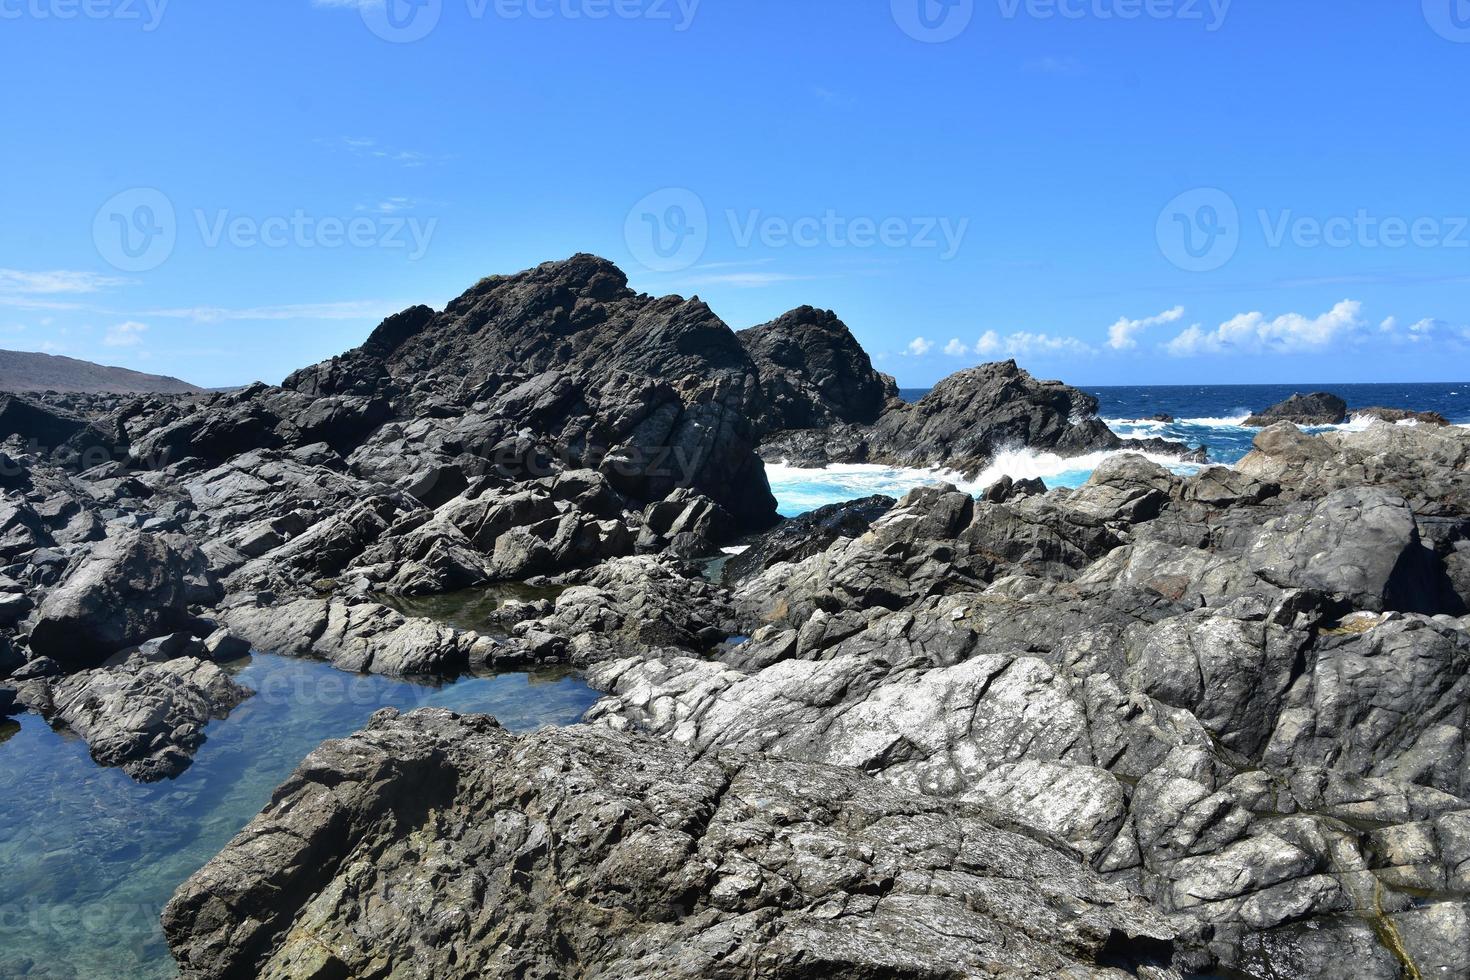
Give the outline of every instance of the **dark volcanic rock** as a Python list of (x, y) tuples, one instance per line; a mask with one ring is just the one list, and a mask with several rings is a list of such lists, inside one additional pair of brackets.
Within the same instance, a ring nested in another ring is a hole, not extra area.
[(1451, 423), (1442, 415), (1434, 412), (1420, 412), (1408, 410), (1379, 407), (1371, 407), (1352, 410), (1352, 416), (1372, 418), (1387, 422), (1394, 423), (1409, 421), (1436, 426), (1446, 426)]
[(724, 372), (749, 381), (751, 397), (757, 393), (753, 364), (734, 333), (703, 302), (673, 296), (656, 298), (629, 290), (626, 277), (615, 265), (596, 256), (581, 254), (561, 262), (552, 262), (512, 276), (490, 276), (450, 303), (441, 314), (426, 320), (414, 311), (385, 322), (361, 348), (383, 358), (393, 376), (445, 371), (458, 380), (507, 371), (589, 373), (603, 376), (619, 371), (651, 378), (708, 380)]
[(765, 528), (775, 521), (775, 507), (755, 446), (764, 404), (758, 368), (735, 335), (703, 302), (675, 297), (656, 298), (633, 292), (617, 266), (595, 256), (580, 255), (514, 275), (484, 279), (436, 315), (420, 306), (385, 321), (361, 348), (292, 376), (286, 383), (297, 392), (353, 392), (355, 397), (392, 388), (400, 417), (456, 419), (437, 440), (442, 456), (424, 463), (431, 469), (466, 453), (512, 479), (544, 478), (562, 469), (598, 469), (639, 508), (660, 501), (680, 487), (697, 490), (720, 504), (744, 531)]
[(1078, 454), (1095, 450), (1119, 448), (1119, 441), (1096, 416), (1098, 404), (1094, 397), (1059, 382), (1037, 381), (1012, 361), (979, 366), (946, 378), (920, 401), (886, 413), (874, 428), (872, 459), (913, 466), (944, 465), (970, 473), (984, 467), (999, 450), (1028, 448)]
[(0, 395), (0, 438), (15, 436), (46, 449), (59, 447), (87, 426), (85, 420), (24, 398), (8, 395)]
[(305, 598), (278, 605), (261, 605), (249, 601), (227, 608), (222, 615), (230, 631), (257, 649), (285, 655), (327, 660), (345, 671), (399, 676), (454, 676), (476, 666), (485, 666), (495, 661), (496, 645), (491, 639), (419, 618), (410, 619), (378, 603)]
[(1285, 401), (1264, 410), (1246, 420), (1244, 426), (1265, 427), (1282, 421), (1311, 426), (1340, 424), (1348, 418), (1346, 402), (1332, 394), (1319, 392), (1307, 395), (1295, 394)]
[(400, 717), (390, 709), (355, 737), (318, 748), (224, 852), (180, 888), (163, 915), (165, 934), (186, 978), (402, 976), (453, 978), (652, 977), (727, 980), (857, 977), (926, 980), (982, 975), (1127, 977), (1127, 971), (1097, 965), (1131, 953), (1165, 979), (1177, 932), (1163, 917), (1088, 871), (1063, 845), (996, 825), (983, 807), (930, 800), (883, 786), (860, 772), (753, 757), (698, 757), (663, 742), (576, 727), (515, 738), (490, 719), (426, 710)]
[(799, 561), (825, 550), (838, 539), (856, 537), (866, 532), (873, 523), (893, 508), (897, 501), (891, 497), (876, 495), (861, 499), (829, 505), (785, 521), (773, 530), (750, 542), (745, 551), (730, 558), (723, 567), (723, 582), (732, 584), (765, 570), (778, 563)]
[(1366, 431), (1312, 436), (1284, 423), (1259, 434), (1256, 451), (1236, 469), (1210, 468), (1185, 479), (1133, 454), (1109, 459), (1083, 488), (977, 502), (951, 487), (915, 490), (862, 535), (738, 581), (734, 590), (750, 641), (711, 654), (659, 648), (592, 667), (588, 683), (611, 694), (587, 714), (591, 724), (664, 736), (700, 754), (740, 752), (860, 769), (905, 792), (985, 804), (1066, 841), (1111, 879), (1213, 932), (1209, 949), (1226, 968), (1246, 969), (1274, 945), (1307, 976), (1335, 976), (1333, 962), (1290, 930), (1299, 921), (1337, 937), (1343, 921), (1407, 915), (1413, 931), (1386, 945), (1348, 933), (1367, 976), (1397, 977), (1402, 959), (1425, 966), (1455, 962), (1465, 929), (1459, 911), (1470, 897), (1460, 825), (1469, 808), (1470, 633), (1457, 543), (1470, 517), (1470, 434), (1458, 428), (1375, 426)]
[(759, 368), (761, 388), (766, 404), (761, 418), (768, 430), (815, 428), (841, 422), (872, 424), (888, 406), (899, 402), (895, 380), (874, 370), (870, 359), (843, 322), (832, 312), (803, 306), (767, 324), (742, 331), (737, 336)]
[[(1028, 448), (1075, 456), (1095, 451), (1119, 449), (1123, 444), (1096, 415), (1098, 405), (1094, 397), (1056, 381), (1038, 381), (1011, 361), (973, 367), (944, 379), (918, 403), (891, 405), (872, 426), (841, 424), (824, 429), (780, 432), (763, 441), (762, 454), (767, 460), (818, 467), (834, 463), (875, 463), (919, 467), (945, 466), (972, 476), (983, 470), (1001, 451)], [(1185, 445), (1156, 440), (1129, 444), (1134, 449), (1187, 456), (1191, 451)]]
[(195, 624), (189, 610), (190, 603), (211, 602), (218, 598), (217, 587), (200, 552), (183, 539), (129, 531), (100, 543), (39, 606), (31, 626), (28, 645), (35, 655), (53, 658), (69, 671), (98, 665), (113, 653), (159, 635), (191, 628)]

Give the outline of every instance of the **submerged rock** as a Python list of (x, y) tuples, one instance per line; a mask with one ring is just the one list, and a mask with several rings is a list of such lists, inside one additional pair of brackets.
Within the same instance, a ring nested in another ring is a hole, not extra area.
[(205, 742), (204, 728), (210, 720), (222, 718), (253, 694), (212, 663), (189, 656), (157, 662), (144, 655), (132, 658), (122, 665), (82, 672), (44, 684), (43, 688), (27, 694), (28, 704), (53, 724), (73, 731), (86, 742), (93, 758), (99, 765), (121, 767), (129, 775), (144, 783), (179, 776), (191, 763), (194, 752)]
[(1178, 930), (1170, 921), (1092, 873), (1059, 841), (1010, 829), (982, 807), (929, 800), (882, 786), (857, 771), (747, 756), (695, 756), (669, 743), (580, 728), (513, 738), (490, 719), (425, 709), (406, 716), (380, 711), (366, 731), (318, 749), (224, 852), (181, 887), (164, 913), (164, 932), (186, 978), (412, 975), (441, 977), (591, 977), (780, 978), (824, 976), (938, 978), (991, 975), (1126, 977), (1130, 960), (1161, 980), (1171, 976)]

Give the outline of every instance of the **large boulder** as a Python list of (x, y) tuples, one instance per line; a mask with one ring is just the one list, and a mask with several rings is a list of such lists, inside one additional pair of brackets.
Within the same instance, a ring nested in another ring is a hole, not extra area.
[(303, 598), (277, 605), (247, 601), (226, 608), (222, 616), (231, 633), (248, 642), (252, 648), (274, 654), (326, 660), (343, 670), (392, 676), (454, 676), (473, 667), (491, 665), (500, 651), (497, 644), (488, 638), (419, 618), (408, 618), (377, 602), (349, 602), (333, 599)]
[(194, 627), (189, 605), (217, 600), (219, 590), (200, 551), (182, 538), (126, 530), (100, 544), (44, 600), (33, 617), (28, 646), (36, 657), (49, 657), (70, 671), (96, 666), (116, 652), (157, 636)]
[(873, 423), (885, 409), (899, 400), (895, 380), (874, 370), (870, 359), (844, 323), (834, 313), (805, 306), (785, 314), (775, 321), (739, 332), (738, 337), (758, 367), (765, 404), (761, 419), (767, 430), (800, 429), (825, 426), (836, 422)]
[(0, 396), (0, 440), (15, 436), (41, 450), (53, 450), (84, 429), (87, 424), (84, 419), (25, 398), (9, 394)]
[(1294, 394), (1286, 400), (1249, 417), (1243, 424), (1254, 427), (1266, 427), (1279, 422), (1291, 422), (1299, 425), (1318, 426), (1339, 424), (1347, 420), (1347, 403), (1336, 395), (1319, 392), (1306, 395)]

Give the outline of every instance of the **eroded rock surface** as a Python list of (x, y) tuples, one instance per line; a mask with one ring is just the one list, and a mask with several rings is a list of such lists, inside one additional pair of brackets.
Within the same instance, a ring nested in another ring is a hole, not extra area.
[(1290, 425), (1267, 429), (1240, 467), (1181, 478), (1137, 456), (1112, 459), (1080, 490), (979, 501), (945, 487), (914, 491), (866, 531), (739, 581), (733, 590), (752, 638), (704, 655), (688, 650), (651, 651), (596, 666), (590, 681), (611, 694), (588, 717), (611, 730), (656, 733), (701, 753), (744, 752), (857, 769), (905, 792), (953, 801), (981, 802), (1075, 847), (1105, 877), (1210, 931), (1209, 950), (1223, 965), (1267, 975), (1290, 964), (1303, 976), (1334, 976), (1323, 950), (1338, 943), (1362, 949), (1363, 976), (1433, 975), (1459, 940), (1466, 893), (1455, 821), (1469, 809), (1470, 623), (1456, 545), (1467, 528), (1470, 432), (1379, 424), (1365, 432), (1309, 437)]
[(977, 805), (937, 801), (884, 786), (856, 771), (759, 757), (696, 755), (662, 741), (577, 728), (515, 738), (487, 719), (426, 710), (403, 716), (381, 711), (366, 731), (313, 752), (257, 819), (175, 895), (164, 915), (165, 931), (186, 978), (337, 976), (722, 978), (1034, 976), (1127, 977), (1132, 963), (1159, 980), (1170, 976), (1178, 930), (1168, 919), (1088, 870), (1063, 844), (1011, 828)]

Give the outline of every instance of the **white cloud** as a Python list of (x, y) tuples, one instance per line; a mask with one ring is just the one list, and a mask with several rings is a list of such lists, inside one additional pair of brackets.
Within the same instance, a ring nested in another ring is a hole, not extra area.
[(406, 197), (392, 197), (373, 205), (366, 205), (360, 204), (354, 209), (359, 212), (371, 212), (384, 215), (392, 215), (400, 212), (414, 209), (419, 204), (416, 200)]
[(147, 325), (134, 321), (128, 321), (109, 328), (103, 339), (104, 345), (111, 347), (134, 347), (142, 344), (142, 336), (148, 329)]
[(7, 293), (32, 295), (39, 294), (81, 294), (97, 292), (102, 289), (130, 284), (131, 280), (109, 276), (103, 276), (83, 271), (61, 270), (34, 272), (4, 268), (0, 268), (0, 290)]
[(917, 337), (909, 343), (906, 353), (911, 356), (925, 356), (933, 347), (933, 343), (922, 337)]
[(962, 357), (969, 353), (969, 347), (956, 338), (950, 340), (946, 345), (944, 349), (945, 354), (952, 357)]
[(1004, 346), (1007, 353), (1012, 356), (1061, 355), (1082, 355), (1094, 353), (1092, 346), (1075, 338), (1063, 336), (1055, 336), (1044, 333), (1016, 332), (1004, 337)]
[(1121, 318), (1109, 328), (1108, 346), (1116, 350), (1132, 349), (1137, 347), (1137, 335), (1148, 327), (1178, 322), (1184, 315), (1184, 307), (1177, 306), (1155, 316), (1133, 320)]
[(1390, 315), (1380, 325), (1380, 334), (1386, 339), (1394, 343), (1419, 345), (1430, 343), (1459, 345), (1470, 339), (1470, 327), (1458, 326), (1437, 318), (1424, 318), (1406, 326), (1401, 326), (1397, 318)]
[(1298, 353), (1324, 350), (1357, 336), (1366, 325), (1361, 316), (1362, 303), (1344, 300), (1322, 315), (1313, 318), (1292, 312), (1271, 319), (1259, 312), (1240, 314), (1222, 323), (1215, 330), (1206, 331), (1199, 325), (1190, 326), (1166, 344), (1166, 351), (1176, 356), (1235, 353)]
[[(418, 167), (430, 162), (445, 159), (416, 150), (400, 148), (380, 143), (377, 139), (368, 137), (345, 137), (338, 140), (323, 139), (315, 140), (318, 144), (340, 148), (356, 156), (395, 162), (407, 167)], [(316, 6), (344, 8), (380, 7), (384, 0), (313, 0)]]
[(674, 281), (662, 283), (661, 288), (677, 289), (710, 286), (728, 286), (738, 288), (761, 288), (790, 282), (807, 281), (817, 277), (776, 272), (743, 271), (739, 272), (703, 274), (688, 276)]
[[(958, 341), (951, 341), (946, 353), (972, 353), (982, 358), (991, 357), (1003, 354), (1010, 357), (1069, 355), (1094, 353), (1092, 346), (1075, 338), (1044, 333), (1020, 331), (1002, 335), (993, 330), (988, 330), (980, 337), (972, 348), (967, 348)], [(949, 347), (956, 347), (958, 351), (951, 351)]]

